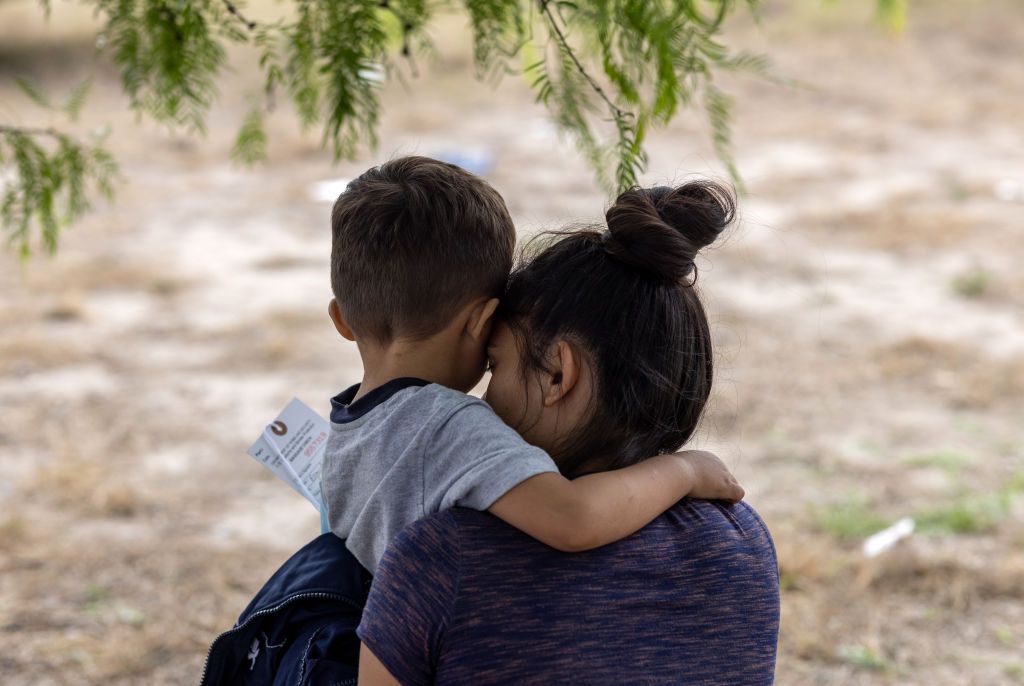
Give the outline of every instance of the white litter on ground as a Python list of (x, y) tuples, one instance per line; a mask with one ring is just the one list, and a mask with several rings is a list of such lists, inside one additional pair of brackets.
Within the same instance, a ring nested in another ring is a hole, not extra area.
[(995, 194), (998, 199), (1007, 202), (1024, 202), (1024, 182), (1011, 178), (1003, 178), (995, 186)]
[(866, 557), (873, 558), (890, 549), (899, 541), (910, 536), (914, 532), (915, 522), (912, 518), (906, 517), (899, 520), (887, 528), (874, 534), (866, 539), (863, 545), (863, 552)]

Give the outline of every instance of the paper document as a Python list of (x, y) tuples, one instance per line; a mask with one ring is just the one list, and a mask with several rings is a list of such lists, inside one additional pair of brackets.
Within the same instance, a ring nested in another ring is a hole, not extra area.
[(247, 452), (300, 494), (306, 498), (320, 511), (322, 505), (321, 490), (321, 467), (328, 437), (329, 423), (303, 402), (295, 397), (282, 411), (273, 422), (265, 427), (261, 435)]

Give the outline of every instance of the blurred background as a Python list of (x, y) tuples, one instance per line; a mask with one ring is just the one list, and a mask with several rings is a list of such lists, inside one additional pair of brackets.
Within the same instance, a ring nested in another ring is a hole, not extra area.
[[(795, 87), (737, 75), (722, 83), (737, 99), (734, 152), (747, 187), (740, 224), (700, 263), (700, 280), (718, 344), (715, 396), (695, 445), (714, 450), (733, 468), (776, 538), (784, 603), (777, 678), (779, 684), (1024, 684), (1024, 170), (1024, 8), (1019, 0), (931, 0), (912, 3), (906, 31), (893, 35), (873, 21), (873, 2), (771, 0), (758, 23), (741, 11), (728, 25), (727, 43), (767, 54)], [(116, 71), (95, 48), (96, 19), (80, 4), (56, 3), (48, 23), (34, 1), (0, 0), (0, 115), (8, 124), (45, 125), (45, 117), (13, 83), (27, 75), (57, 94), (92, 76), (85, 126), (112, 126), (110, 144), (125, 177), (113, 204), (103, 204), (63, 235), (59, 253), (19, 261), (13, 249), (0, 253), (0, 656), (3, 684), (186, 684), (198, 681), (209, 642), (232, 622), (272, 571), (319, 530), (314, 510), (244, 452), (293, 395), (327, 415), (330, 397), (362, 375), (355, 347), (339, 338), (328, 321), (329, 209), (344, 180), (391, 156), (413, 153), (442, 157), (482, 174), (504, 195), (522, 234), (601, 216), (607, 199), (571, 143), (560, 138), (521, 77), (509, 76), (496, 88), (474, 81), (469, 33), (456, 16), (433, 27), (440, 53), (414, 80), (386, 84), (380, 148), (335, 165), (315, 133), (304, 135), (287, 107), (268, 117), (268, 162), (250, 170), (231, 164), (229, 152), (252, 93), (261, 87), (254, 51), (235, 51), (205, 138), (179, 136), (130, 112)], [(702, 114), (685, 113), (651, 138), (648, 183), (673, 183), (695, 174), (723, 177)], [(915, 533), (873, 558), (863, 552), (866, 538), (905, 517), (914, 518)]]

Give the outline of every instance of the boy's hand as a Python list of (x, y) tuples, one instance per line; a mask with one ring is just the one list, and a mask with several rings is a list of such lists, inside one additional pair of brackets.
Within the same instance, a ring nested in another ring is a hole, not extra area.
[(712, 453), (698, 450), (690, 450), (675, 454), (688, 465), (693, 475), (693, 486), (688, 494), (689, 497), (708, 500), (722, 500), (732, 503), (742, 500), (746, 493), (722, 461)]

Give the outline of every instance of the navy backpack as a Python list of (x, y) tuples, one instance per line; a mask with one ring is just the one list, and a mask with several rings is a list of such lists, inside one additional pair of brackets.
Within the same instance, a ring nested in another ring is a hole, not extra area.
[(241, 615), (234, 627), (218, 636), (210, 647), (200, 686), (339, 686), (356, 684), (360, 644), (356, 632), (365, 604), (372, 578), (345, 547), (343, 540), (326, 532), (304, 546), (275, 572)]

